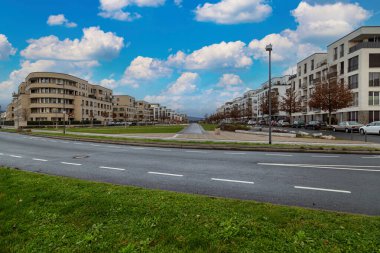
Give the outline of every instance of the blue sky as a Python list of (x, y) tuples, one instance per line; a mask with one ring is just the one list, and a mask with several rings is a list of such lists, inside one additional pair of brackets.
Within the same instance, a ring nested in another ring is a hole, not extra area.
[(105, 85), (113, 89), (116, 94), (127, 94), (152, 102), (157, 102), (193, 116), (200, 116), (214, 111), (217, 106), (249, 89), (257, 87), (267, 79), (267, 58), (264, 48), (267, 43), (274, 44), (274, 75), (281, 75), (292, 72), (291, 68), (299, 60), (317, 51), (324, 51), (328, 43), (362, 25), (380, 25), (380, 5), (377, 0), (358, 1), (230, 0), (81, 0), (1, 0), (0, 17), (0, 104), (4, 107), (10, 101), (11, 93), (30, 71), (48, 71), (63, 72), (79, 76), (93, 83)]

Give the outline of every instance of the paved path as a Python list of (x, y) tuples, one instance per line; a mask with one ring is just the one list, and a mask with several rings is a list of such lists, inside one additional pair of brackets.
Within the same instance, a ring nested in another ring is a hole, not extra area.
[(338, 155), (293, 153), (245, 152), (227, 151), (140, 147), (69, 141), (27, 136), (10, 133), (0, 133), (0, 165), (15, 167), (25, 170), (90, 180), (191, 193), (233, 198), (245, 199), (282, 204), (376, 215), (380, 215), (380, 156), (362, 155)]
[(191, 123), (190, 125), (178, 133), (179, 134), (200, 134), (202, 135), (207, 133), (203, 128), (202, 126), (196, 123)]

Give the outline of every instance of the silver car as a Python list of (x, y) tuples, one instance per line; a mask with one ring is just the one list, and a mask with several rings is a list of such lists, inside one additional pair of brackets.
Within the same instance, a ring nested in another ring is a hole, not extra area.
[(366, 125), (367, 126), (362, 126), (359, 131), (360, 131), (361, 134), (379, 134), (380, 136), (380, 121), (376, 121)]
[(343, 131), (347, 133), (351, 132), (359, 132), (360, 127), (364, 126), (363, 125), (355, 121), (343, 121), (337, 125), (333, 126), (333, 131)]

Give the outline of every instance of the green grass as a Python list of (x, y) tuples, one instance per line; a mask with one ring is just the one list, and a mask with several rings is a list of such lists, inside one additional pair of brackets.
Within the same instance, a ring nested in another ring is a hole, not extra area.
[(214, 131), (217, 126), (217, 124), (213, 124), (201, 123), (200, 125), (205, 129), (203, 130), (210, 131)]
[[(72, 132), (88, 133), (111, 134), (124, 134), (147, 133), (176, 133), (182, 130), (186, 126), (180, 125), (170, 125), (166, 126), (130, 126), (126, 127), (122, 126), (112, 127), (97, 127), (89, 128), (91, 127), (85, 128), (68, 128), (67, 131)], [(62, 131), (62, 128), (47, 128), (42, 130), (50, 130), (54, 131), (58, 130)]]
[(272, 205), (246, 201), (223, 199), (192, 195), (91, 182), (19, 171), (12, 169), (0, 168), (0, 252), (224, 252), (380, 252), (380, 217), (371, 217)]

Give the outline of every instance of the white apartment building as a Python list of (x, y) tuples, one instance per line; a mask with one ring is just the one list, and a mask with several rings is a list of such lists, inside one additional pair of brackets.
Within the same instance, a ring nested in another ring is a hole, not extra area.
[(358, 121), (362, 123), (366, 123), (380, 120), (380, 26), (369, 27), (367, 26), (358, 29), (327, 46), (327, 53), (321, 53), (315, 54), (305, 59), (297, 64), (298, 71), (297, 76), (298, 85), (294, 87), (304, 100), (303, 101), (304, 109), (301, 113), (295, 114), (295, 119), (303, 119), (304, 121), (317, 120), (328, 121), (327, 116), (327, 112), (322, 112), (308, 107), (307, 103), (314, 86), (324, 78), (335, 78), (348, 84), (354, 94), (352, 106), (338, 111), (333, 116), (337, 122), (348, 120)]

